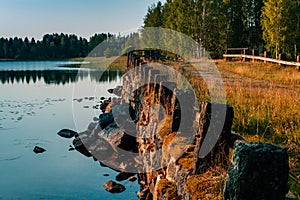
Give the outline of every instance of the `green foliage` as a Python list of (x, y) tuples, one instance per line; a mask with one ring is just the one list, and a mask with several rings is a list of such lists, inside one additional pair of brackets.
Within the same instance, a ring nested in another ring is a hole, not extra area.
[(263, 38), (265, 41), (267, 50), (271, 52), (277, 58), (279, 57), (279, 53), (286, 52), (288, 53), (293, 52), (294, 45), (295, 45), (297, 40), (299, 40), (299, 36), (298, 32), (300, 27), (297, 28), (297, 14), (299, 17), (299, 13), (297, 13), (297, 6), (299, 10), (299, 6), (296, 0), (266, 0), (262, 12), (262, 18)]
[[(300, 51), (300, 1), (298, 0), (199, 0), (168, 0), (163, 4), (160, 2), (149, 7), (144, 19), (144, 27), (161, 27), (171, 29), (185, 34), (191, 37), (205, 48), (213, 58), (221, 58), (227, 47), (247, 47), (250, 49), (254, 49), (261, 53), (266, 49), (278, 57), (278, 54), (284, 52), (294, 59)], [(172, 41), (172, 38), (167, 38), (172, 45), (175, 42), (181, 43), (179, 41)]]
[(81, 37), (79, 38), (75, 35), (69, 35), (61, 33), (62, 34), (47, 34), (43, 36), (42, 40), (36, 42), (34, 38), (30, 40), (27, 38), (24, 39), (15, 37), (16, 38), (0, 38), (0, 59), (8, 59), (31, 60), (59, 59), (65, 59), (79, 57), (85, 57), (96, 47), (101, 43), (101, 48), (96, 51), (93, 51), (92, 57), (100, 57), (104, 56), (108, 57), (115, 56), (119, 56), (122, 49), (126, 49), (128, 46), (132, 47), (136, 45), (137, 41), (139, 41), (139, 34), (135, 33), (130, 34), (126, 36), (115, 35), (103, 33), (94, 35), (90, 38), (89, 43), (87, 39)]

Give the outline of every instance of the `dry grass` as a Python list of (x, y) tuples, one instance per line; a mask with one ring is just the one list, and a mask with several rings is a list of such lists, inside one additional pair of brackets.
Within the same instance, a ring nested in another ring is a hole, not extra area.
[[(227, 97), (227, 103), (233, 106), (235, 114), (232, 130), (242, 135), (247, 141), (266, 142), (276, 144), (287, 150), (290, 158), (291, 180), (290, 179), (291, 191), (300, 197), (300, 112), (300, 72), (296, 71), (294, 67), (290, 68), (277, 65), (261, 63), (230, 62), (218, 61), (217, 66), (223, 78)], [(195, 91), (199, 102), (205, 100), (209, 100), (209, 93), (206, 85), (204, 81), (201, 77), (194, 77), (187, 73), (185, 74)]]
[(300, 74), (298, 70), (297, 71), (295, 67), (285, 67), (281, 65), (259, 62), (252, 63), (250, 62), (230, 62), (218, 61), (217, 66), (219, 70), (232, 72), (240, 75), (243, 76), (260, 80), (266, 80), (271, 82), (284, 84), (299, 85), (300, 83)]
[[(273, 143), (279, 145), (287, 150), (290, 158), (290, 165), (291, 173), (296, 179), (300, 180), (300, 113), (299, 109), (300, 107), (300, 73), (293, 68), (285, 68), (278, 65), (259, 63), (226, 63), (222, 62), (216, 65), (222, 71), (235, 73), (242, 76), (230, 82), (225, 82), (225, 87), (227, 94), (227, 101), (234, 107), (235, 115), (233, 126), (233, 130), (242, 135), (247, 141), (256, 141)], [(290, 179), (291, 190), (300, 198), (300, 185), (294, 179)], [(243, 77), (249, 77), (252, 79), (243, 79)]]
[(199, 200), (197, 199), (205, 200), (209, 200), (213, 199), (217, 200), (221, 200), (223, 196), (223, 191), (226, 174), (227, 173), (218, 169), (212, 169), (204, 173), (199, 175), (189, 176), (187, 182), (186, 187), (187, 193), (191, 194), (192, 200)]

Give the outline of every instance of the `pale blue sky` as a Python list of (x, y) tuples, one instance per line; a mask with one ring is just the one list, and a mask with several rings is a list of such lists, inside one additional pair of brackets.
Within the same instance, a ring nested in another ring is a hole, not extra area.
[(0, 0), (0, 37), (33, 37), (40, 40), (43, 34), (50, 33), (72, 33), (83, 37), (88, 38), (95, 33), (107, 32), (114, 33), (124, 33), (133, 31), (139, 28), (143, 25), (143, 19), (147, 11), (147, 9), (152, 3), (156, 3), (159, 0)]

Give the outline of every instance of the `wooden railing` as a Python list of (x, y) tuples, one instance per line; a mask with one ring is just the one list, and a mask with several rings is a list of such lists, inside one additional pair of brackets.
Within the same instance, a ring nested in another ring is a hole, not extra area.
[(257, 56), (241, 54), (224, 54), (223, 57), (227, 60), (231, 59), (232, 58), (240, 58), (241, 60), (246, 61), (248, 60), (253, 62), (255, 61), (259, 61), (275, 63), (286, 66), (295, 66), (300, 72), (300, 62), (296, 62), (280, 60), (271, 58)]

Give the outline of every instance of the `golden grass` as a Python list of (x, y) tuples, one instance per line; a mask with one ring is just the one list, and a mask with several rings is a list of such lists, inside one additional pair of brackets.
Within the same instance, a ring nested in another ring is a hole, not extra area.
[(192, 199), (193, 200), (199, 200), (197, 199), (205, 200), (209, 200), (213, 199), (217, 200), (221, 200), (223, 196), (223, 190), (225, 181), (226, 173), (226, 172), (220, 170), (212, 169), (203, 174), (190, 176), (189, 175), (186, 185), (186, 191), (191, 195)]
[(300, 74), (298, 70), (297, 71), (295, 67), (285, 67), (281, 65), (259, 62), (252, 63), (250, 62), (231, 62), (217, 61), (217, 66), (219, 70), (232, 72), (246, 77), (253, 78), (261, 80), (265, 80), (277, 83), (296, 85), (300, 85)]
[[(278, 65), (259, 63), (244, 63), (240, 62), (234, 63), (226, 63), (222, 62), (216, 65), (220, 71), (231, 72), (243, 76), (229, 83), (225, 83), (228, 103), (234, 107), (235, 115), (233, 125), (233, 131), (239, 133), (248, 141), (252, 141), (267, 142), (277, 144), (288, 151), (290, 162), (290, 172), (300, 180), (300, 94), (300, 73), (293, 68), (285, 68)], [(299, 182), (291, 179), (290, 182), (292, 192), (300, 197), (300, 187)], [(252, 80), (243, 80), (244, 77), (250, 77)]]
[[(227, 103), (233, 106), (235, 114), (232, 130), (237, 133), (241, 134), (247, 141), (266, 142), (276, 144), (287, 150), (290, 160), (290, 169), (294, 178), (290, 180), (291, 190), (300, 197), (300, 142), (300, 72), (296, 71), (293, 67), (290, 68), (272, 64), (259, 63), (231, 62), (218, 61), (217, 66), (223, 77), (226, 93)], [(185, 72), (185, 75), (191, 84), (197, 96), (199, 102), (203, 101), (210, 100), (208, 90), (204, 80), (200, 77), (194, 77)], [(298, 178), (298, 182), (294, 180)]]

